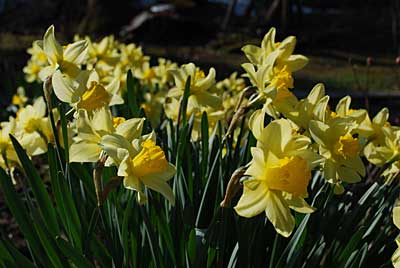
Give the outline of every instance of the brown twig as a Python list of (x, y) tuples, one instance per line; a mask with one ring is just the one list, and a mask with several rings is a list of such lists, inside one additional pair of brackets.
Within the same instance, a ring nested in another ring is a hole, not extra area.
[(103, 192), (102, 193), (102, 200), (103, 202), (107, 199), (108, 195), (111, 191), (115, 189), (120, 185), (123, 180), (123, 177), (115, 176), (117, 177), (114, 177), (108, 182), (104, 188)]
[(93, 171), (93, 178), (95, 189), (97, 199), (97, 203), (98, 207), (101, 207), (103, 203), (104, 199), (103, 198), (103, 191), (102, 178), (102, 174), (107, 157), (107, 155), (103, 153), (102, 153), (99, 160), (96, 162), (95, 167)]
[(244, 175), (245, 171), (245, 167), (241, 167), (237, 169), (236, 169), (232, 175), (228, 183), (223, 201), (220, 204), (221, 207), (226, 208), (230, 207), (232, 199), (233, 199), (239, 190), (241, 186), (240, 181), (241, 177)]

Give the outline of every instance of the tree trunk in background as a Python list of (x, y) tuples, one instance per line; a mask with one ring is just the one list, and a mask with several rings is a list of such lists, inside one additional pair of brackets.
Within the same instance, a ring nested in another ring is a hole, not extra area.
[(255, 1), (257, 0), (250, 0), (248, 6), (247, 5), (246, 9), (244, 13), (244, 17), (246, 18), (249, 18), (250, 17), (252, 12), (255, 5)]
[(96, 19), (95, 19), (97, 11), (96, 11), (99, 6), (100, 6), (97, 0), (87, 0), (86, 11), (84, 16), (79, 24), (78, 29), (78, 33), (81, 35), (89, 32), (89, 31), (93, 30), (93, 25), (90, 24), (96, 23)]
[(393, 0), (392, 5), (392, 9), (391, 7), (392, 13), (392, 35), (393, 47), (396, 54), (397, 52), (397, 55), (400, 55), (399, 37), (400, 33), (400, 5), (399, 0)]
[(285, 33), (287, 29), (288, 19), (288, 9), (289, 5), (288, 4), (288, 0), (282, 0), (281, 3), (281, 26), (280, 31), (282, 31), (282, 33)]
[(231, 18), (234, 13), (237, 0), (230, 0), (227, 9), (222, 25), (222, 30), (226, 30), (227, 27)]
[(294, 0), (295, 3), (294, 3), (296, 7), (297, 15), (296, 13), (297, 17), (296, 15), (297, 19), (297, 23), (296, 21), (297, 26), (301, 25), (302, 23), (303, 17), (302, 0)]
[(264, 19), (265, 18), (264, 22), (267, 24), (269, 23), (272, 18), (273, 15), (277, 9), (281, 0), (274, 0), (265, 13)]

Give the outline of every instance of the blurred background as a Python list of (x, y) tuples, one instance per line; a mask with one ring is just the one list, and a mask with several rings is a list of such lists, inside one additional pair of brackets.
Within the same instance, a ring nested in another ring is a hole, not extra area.
[(258, 44), (271, 26), (277, 27), (278, 41), (289, 35), (296, 35), (298, 40), (296, 52), (308, 56), (311, 60), (308, 66), (296, 74), (296, 89), (306, 94), (316, 82), (324, 82), (330, 94), (342, 95), (348, 92), (352, 95), (373, 94), (376, 101), (385, 103), (387, 99), (379, 100), (379, 95), (396, 96), (400, 90), (400, 58), (395, 59), (400, 53), (400, 0), (237, 0), (181, 0), (167, 1), (145, 0), (71, 0), (67, 1), (45, 0), (0, 0), (0, 86), (2, 103), (9, 103), (13, 91), (20, 85), (24, 85), (27, 90), (32, 86), (24, 82), (22, 69), (29, 57), (26, 50), (34, 40), (41, 39), (48, 25), (55, 24), (57, 38), (65, 43), (73, 41), (73, 34), (90, 35), (94, 41), (111, 34), (121, 41), (134, 42), (143, 47), (145, 53), (154, 58), (165, 57), (183, 64), (192, 61), (205, 68), (216, 66), (218, 79), (226, 77), (233, 71), (241, 71), (240, 64), (246, 60), (240, 50), (244, 44)]

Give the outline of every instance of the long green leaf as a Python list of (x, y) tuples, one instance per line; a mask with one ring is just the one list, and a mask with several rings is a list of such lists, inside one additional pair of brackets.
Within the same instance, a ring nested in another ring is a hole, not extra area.
[(37, 172), (32, 162), (27, 155), (25, 151), (16, 139), (11, 135), (10, 136), (11, 140), (22, 166), (24, 169), (26, 174), (33, 193), (38, 203), (39, 210), (41, 214), (48, 229), (54, 237), (60, 233), (60, 229), (58, 223), (55, 210), (53, 206), (52, 202), (41, 178)]
[(24, 205), (21, 200), (18, 196), (11, 182), (11, 177), (10, 179), (4, 170), (0, 168), (0, 182), (2, 191), (7, 205), (14, 217), (19, 226), (20, 230), (27, 240), (32, 250), (34, 255), (44, 264), (48, 264), (48, 261), (41, 245), (40, 246), (39, 238), (35, 230), (32, 225), (32, 221), (31, 217), (27, 213), (27, 209)]
[(83, 268), (92, 268), (95, 266), (78, 251), (62, 238), (58, 237), (56, 240), (59, 247), (66, 257), (72, 261), (76, 266), (76, 267)]
[(127, 74), (127, 92), (128, 104), (131, 114), (131, 116), (135, 118), (140, 116), (140, 108), (138, 104), (137, 95), (138, 91), (137, 93), (138, 81), (133, 77), (131, 69), (129, 70)]

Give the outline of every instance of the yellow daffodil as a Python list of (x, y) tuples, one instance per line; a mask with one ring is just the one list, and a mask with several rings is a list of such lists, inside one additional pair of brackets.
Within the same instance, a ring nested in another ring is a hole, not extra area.
[(238, 77), (238, 73), (237, 72), (233, 72), (229, 77), (221, 81), (216, 84), (216, 88), (220, 91), (225, 91), (239, 93), (244, 89), (246, 85), (244, 79), (240, 77)]
[(157, 79), (157, 84), (159, 89), (164, 90), (168, 88), (173, 82), (173, 78), (172, 73), (168, 71), (172, 69), (177, 69), (178, 67), (177, 63), (171, 61), (163, 58), (159, 58), (158, 61), (158, 65), (154, 66), (153, 69), (156, 75)]
[(272, 27), (264, 37), (261, 43), (261, 47), (253, 45), (247, 45), (242, 48), (242, 50), (245, 54), (252, 64), (259, 66), (266, 65), (278, 66), (281, 69), (284, 65), (290, 72), (294, 72), (303, 68), (308, 62), (308, 58), (302, 55), (292, 55), (296, 44), (296, 37), (292, 36), (287, 37), (281, 42), (275, 42), (276, 29)]
[(144, 192), (144, 186), (160, 193), (173, 204), (175, 203), (175, 198), (172, 190), (167, 181), (171, 179), (175, 174), (176, 170), (175, 166), (169, 163), (163, 151), (155, 142), (155, 135), (153, 131), (151, 134), (143, 136), (130, 142), (122, 136), (117, 134), (105, 135), (100, 142), (103, 149), (118, 165), (118, 176), (123, 177), (123, 185), (128, 189), (134, 190), (138, 192), (139, 203), (144, 203), (146, 199)]
[(22, 87), (18, 87), (17, 89), (17, 93), (13, 95), (12, 100), (12, 104), (17, 106), (19, 107), (23, 107), (26, 103), (28, 100), (27, 96), (26, 98), (25, 89)]
[(361, 176), (365, 176), (365, 168), (360, 156), (362, 149), (362, 144), (357, 136), (352, 136), (352, 131), (357, 128), (357, 123), (351, 118), (343, 118), (337, 117), (337, 118), (330, 120), (329, 123), (325, 123), (315, 120), (311, 120), (309, 124), (309, 130), (313, 139), (314, 139), (319, 146), (319, 153), (325, 158), (323, 166), (324, 176), (326, 180), (336, 186), (335, 190), (338, 194), (343, 191), (341, 184), (342, 181), (349, 183), (355, 183), (361, 181)]
[(47, 57), (44, 51), (43, 50), (43, 42), (41, 41), (35, 41), (32, 43), (32, 47), (27, 50), (27, 51), (31, 56), (32, 57), (28, 60), (27, 64), (28, 65), (23, 68), (23, 72), (25, 73), (25, 78), (27, 82), (29, 82), (40, 81), (39, 76), (40, 71), (45, 67), (48, 65)]
[(121, 59), (120, 61), (122, 66), (130, 68), (140, 68), (144, 63), (149, 62), (150, 58), (149, 57), (144, 55), (141, 47), (133, 43), (127, 45), (123, 44), (119, 44), (119, 48), (121, 52)]
[(215, 77), (216, 73), (214, 68), (210, 68), (208, 75), (206, 76), (204, 72), (197, 68), (193, 63), (192, 63), (182, 65), (179, 69), (174, 69), (170, 70), (174, 78), (175, 83), (175, 87), (171, 89), (168, 93), (167, 97), (172, 98), (176, 98), (178, 99), (183, 96), (184, 91), (187, 78), (190, 76), (190, 95), (188, 101), (190, 103), (195, 107), (207, 106), (209, 107), (216, 108), (221, 106), (222, 102), (221, 98), (209, 92), (211, 88), (215, 85)]
[(80, 73), (76, 79), (74, 80), (65, 76), (60, 72), (55, 72), (53, 76), (53, 81), (54, 91), (57, 97), (62, 101), (68, 103), (76, 109), (84, 109), (90, 112), (97, 109), (123, 103), (123, 99), (119, 94), (120, 82), (117, 78), (107, 85), (104, 85), (99, 82), (99, 77), (96, 71), (89, 72), (85, 71)]
[(80, 64), (82, 64), (85, 59), (87, 52), (88, 45), (86, 40), (79, 41), (69, 44), (63, 48), (58, 42), (55, 37), (54, 32), (54, 27), (52, 24), (47, 30), (43, 38), (43, 50), (47, 57), (49, 65), (42, 69), (39, 74), (40, 79), (43, 81), (48, 77), (49, 77), (56, 71), (60, 72), (70, 77), (76, 77), (80, 72)]
[(95, 162), (99, 159), (102, 149), (99, 145), (100, 141), (103, 136), (108, 134), (117, 133), (130, 141), (137, 138), (141, 135), (144, 119), (142, 118), (135, 118), (127, 120), (117, 117), (112, 117), (111, 113), (108, 108), (104, 107), (95, 111), (90, 116), (87, 111), (82, 109), (78, 110), (78, 117), (76, 121), (76, 125), (77, 135), (74, 139), (74, 143), (71, 144), (69, 152), (71, 162)]
[(139, 68), (137, 68), (133, 69), (133, 73), (134, 77), (138, 79), (142, 84), (151, 88), (153, 85), (154, 87), (157, 82), (157, 76), (155, 71), (153, 67), (152, 68), (148, 62), (146, 62)]
[(118, 52), (118, 42), (116, 42), (114, 36), (110, 35), (103, 38), (98, 43), (90, 41), (90, 38), (85, 38), (88, 42), (88, 53), (89, 63), (93, 65), (96, 64), (96, 68), (100, 63), (100, 65), (104, 64), (109, 66), (113, 66), (117, 64), (120, 59), (120, 55)]
[(249, 78), (251, 84), (258, 89), (259, 97), (262, 100), (270, 98), (274, 99), (277, 93), (277, 88), (272, 86), (270, 87), (268, 86), (271, 81), (272, 77), (272, 65), (262, 65), (258, 67), (250, 63), (243, 63), (242, 68), (247, 72), (244, 76)]
[(153, 93), (148, 93), (144, 94), (144, 98), (145, 102), (141, 105), (145, 113), (147, 119), (149, 119), (151, 124), (153, 128), (157, 128), (160, 122), (163, 110), (163, 106), (165, 101), (166, 92), (160, 91), (161, 92)]
[[(193, 114), (194, 118), (194, 122), (191, 137), (194, 142), (200, 137), (201, 127), (201, 120), (203, 112), (207, 113), (209, 129), (210, 133), (213, 130), (218, 121), (222, 121), (225, 117), (225, 112), (221, 109), (212, 109), (214, 108), (204, 106), (200, 108), (192, 103), (193, 102), (188, 102), (187, 110), (186, 114), (189, 119)], [(180, 106), (179, 100), (172, 98), (166, 98), (164, 106), (164, 110), (167, 117), (171, 119), (175, 122), (177, 122), (179, 114), (179, 109), (176, 108)]]
[(369, 161), (375, 165), (381, 166), (391, 160), (396, 154), (397, 147), (396, 142), (396, 129), (392, 127), (388, 121), (389, 116), (389, 112), (387, 108), (383, 108), (373, 119), (373, 120), (369, 122), (373, 130), (373, 134), (369, 136), (369, 143), (365, 146), (364, 150), (364, 154)]
[(269, 32), (265, 35), (260, 47), (253, 45), (247, 45), (242, 48), (242, 50), (250, 61), (250, 63), (244, 63), (242, 66), (246, 72), (245, 76), (249, 77), (250, 81), (253, 86), (257, 87), (262, 98), (265, 97), (275, 99), (275, 94), (277, 105), (282, 106), (285, 102), (289, 101), (295, 104), (296, 100), (294, 96), (289, 90), (294, 87), (292, 73), (302, 68), (308, 63), (308, 59), (304, 56), (300, 55), (292, 55), (296, 42), (296, 38), (293, 36), (288, 37), (281, 42), (277, 43), (275, 41), (275, 28), (271, 28)]
[(8, 122), (1, 122), (0, 125), (0, 166), (4, 169), (10, 168), (20, 162), (19, 161), (19, 160), (13, 146), (9, 136), (10, 134), (15, 135), (15, 131), (16, 123), (14, 118), (10, 117)]
[(15, 132), (18, 139), (21, 144), (27, 151), (28, 155), (32, 156), (41, 154), (47, 152), (47, 143), (51, 141), (53, 136), (50, 123), (49, 118), (46, 117), (46, 110), (47, 112), (46, 104), (41, 96), (34, 101), (33, 105), (28, 105), (18, 111), (16, 121), (16, 128)]
[(374, 131), (371, 121), (369, 118), (367, 110), (363, 109), (350, 109), (351, 101), (351, 96), (346, 96), (339, 101), (336, 107), (335, 111), (331, 111), (328, 115), (328, 120), (333, 119), (339, 117), (343, 117), (341, 118), (348, 117), (354, 119), (358, 126), (353, 130), (353, 134), (357, 134), (360, 138), (364, 138), (366, 139), (372, 135)]
[(308, 205), (304, 199), (308, 195), (307, 191), (307, 187), (311, 178), (311, 170), (320, 163), (320, 157), (308, 148), (312, 141), (307, 137), (293, 133), (292, 126), (288, 120), (281, 119), (271, 122), (265, 129), (259, 120), (250, 120), (250, 127), (257, 140), (257, 147), (252, 147), (251, 152), (253, 158), (245, 174), (252, 177), (243, 183), (243, 194), (235, 208), (236, 212), (240, 215), (246, 217), (253, 217), (264, 212), (275, 228), (278, 233), (286, 237), (289, 237), (294, 228), (295, 224), (294, 218), (290, 212), (290, 208), (301, 213), (311, 213), (315, 210)]

